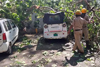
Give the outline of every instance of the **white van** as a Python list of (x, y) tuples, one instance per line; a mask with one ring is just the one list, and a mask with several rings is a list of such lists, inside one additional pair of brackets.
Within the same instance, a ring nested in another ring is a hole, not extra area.
[(60, 13), (56, 13), (48, 14), (50, 13), (45, 14), (43, 19), (44, 25), (43, 30), (44, 28), (43, 34), (45, 39), (58, 39), (67, 38), (67, 26), (65, 22), (63, 22), (64, 16), (64, 12), (58, 12)]
[(11, 19), (4, 19), (0, 18), (0, 53), (5, 52), (8, 54), (11, 54), (12, 52), (12, 46), (17, 39), (18, 37), (19, 30), (17, 26), (15, 25)]

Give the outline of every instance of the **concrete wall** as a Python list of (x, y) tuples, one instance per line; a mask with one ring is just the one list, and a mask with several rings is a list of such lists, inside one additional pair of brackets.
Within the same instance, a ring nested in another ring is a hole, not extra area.
[(39, 20), (39, 24), (38, 33), (42, 33), (43, 31), (43, 18), (38, 18), (34, 17), (36, 16), (36, 13), (33, 13), (32, 16), (32, 21), (26, 22), (24, 23), (26, 27), (26, 33), (35, 33), (34, 21), (35, 22), (37, 20)]

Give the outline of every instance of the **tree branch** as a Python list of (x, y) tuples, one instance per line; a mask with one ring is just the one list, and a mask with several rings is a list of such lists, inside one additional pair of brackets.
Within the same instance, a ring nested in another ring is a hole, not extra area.
[(100, 17), (97, 16), (94, 10), (95, 6), (95, 4), (92, 8), (90, 5), (87, 1), (88, 0), (83, 0), (86, 2), (87, 6), (91, 7), (90, 8), (89, 12), (91, 12), (92, 11), (94, 16), (100, 21)]
[(97, 16), (94, 10), (92, 11), (95, 17), (100, 21), (100, 17)]
[(39, 9), (40, 7), (41, 6), (34, 5), (33, 6), (27, 9), (26, 11), (32, 11), (34, 9), (32, 8)]
[(57, 11), (50, 7), (41, 7), (39, 8), (42, 12), (44, 8), (44, 11), (46, 9), (47, 10), (51, 10), (55, 12)]

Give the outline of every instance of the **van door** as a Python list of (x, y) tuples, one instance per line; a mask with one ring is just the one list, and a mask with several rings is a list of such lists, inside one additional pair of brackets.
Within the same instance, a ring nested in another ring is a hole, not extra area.
[(2, 37), (2, 33), (1, 24), (0, 27), (0, 45), (2, 45), (3, 41)]
[(51, 24), (47, 26), (49, 27), (48, 28), (49, 32), (61, 32), (62, 30), (62, 24)]
[(17, 33), (15, 32), (17, 32), (15, 24), (11, 21), (13, 20), (10, 20), (11, 25), (12, 29), (13, 40), (15, 40), (16, 36)]

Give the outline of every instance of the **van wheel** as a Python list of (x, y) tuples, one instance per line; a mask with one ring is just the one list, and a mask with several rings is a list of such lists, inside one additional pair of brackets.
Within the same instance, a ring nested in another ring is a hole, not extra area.
[(12, 49), (11, 45), (9, 45), (8, 50), (7, 49), (6, 54), (10, 55), (11, 53), (12, 55)]

